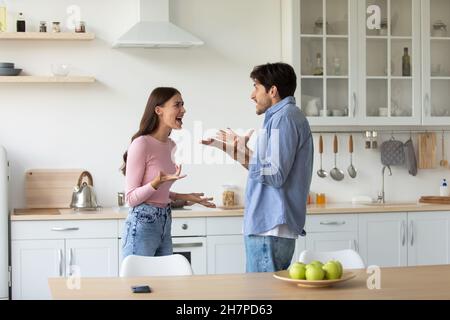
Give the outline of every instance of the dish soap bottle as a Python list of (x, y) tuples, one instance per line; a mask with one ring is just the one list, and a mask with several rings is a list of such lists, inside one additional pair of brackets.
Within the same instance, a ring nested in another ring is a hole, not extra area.
[(7, 30), (7, 14), (6, 5), (4, 0), (0, 0), (0, 32), (6, 32)]
[(448, 186), (447, 180), (445, 179), (444, 178), (440, 187), (440, 196), (445, 197), (449, 197), (450, 195), (450, 190)]

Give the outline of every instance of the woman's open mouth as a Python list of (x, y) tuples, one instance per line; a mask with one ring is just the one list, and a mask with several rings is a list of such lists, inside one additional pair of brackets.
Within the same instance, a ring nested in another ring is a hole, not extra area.
[(183, 123), (182, 119), (184, 118), (182, 117), (177, 117), (176, 120), (177, 124), (181, 126)]

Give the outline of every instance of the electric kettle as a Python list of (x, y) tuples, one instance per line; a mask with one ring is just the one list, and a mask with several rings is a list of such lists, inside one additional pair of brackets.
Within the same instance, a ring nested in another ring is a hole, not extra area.
[[(96, 197), (93, 186), (93, 180), (92, 175), (87, 171), (83, 171), (78, 180), (78, 184), (74, 188), (72, 196), (72, 199), (70, 207), (76, 210), (96, 210), (102, 207), (98, 205)], [(86, 176), (88, 180), (88, 183), (82, 181)]]

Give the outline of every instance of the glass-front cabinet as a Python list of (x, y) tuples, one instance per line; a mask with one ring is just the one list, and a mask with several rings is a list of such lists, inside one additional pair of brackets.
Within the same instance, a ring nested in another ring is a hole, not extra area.
[(406, 124), (415, 125), (421, 123), (421, 109), (420, 74), (420, 0), (363, 0), (359, 8), (360, 54), (360, 88), (362, 111), (362, 123), (374, 125), (399, 124)]
[(450, 33), (448, 29), (450, 22), (450, 0), (283, 0), (283, 60), (294, 65), (299, 79), (296, 99), (314, 126), (349, 125), (450, 125)]
[(327, 125), (333, 123), (345, 124), (355, 120), (356, 114), (356, 80), (357, 70), (354, 63), (357, 53), (356, 4), (358, 0), (305, 0), (297, 1), (293, 0), (290, 5), (294, 9), (286, 14), (291, 14), (291, 25), (290, 41), (298, 50), (291, 51), (291, 58), (289, 62), (293, 64), (299, 79), (299, 84), (296, 94), (296, 99), (313, 125)]
[(423, 26), (422, 30), (423, 48), (423, 55), (422, 59), (423, 69), (423, 77), (422, 81), (423, 93), (423, 123), (429, 125), (439, 124), (440, 125), (450, 125), (450, 32), (447, 30), (450, 23), (450, 0), (423, 0), (422, 6), (423, 14)]

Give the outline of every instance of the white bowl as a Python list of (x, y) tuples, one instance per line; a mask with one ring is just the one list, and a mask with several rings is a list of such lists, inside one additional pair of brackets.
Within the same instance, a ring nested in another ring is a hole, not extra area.
[(54, 76), (67, 76), (70, 72), (70, 66), (66, 64), (52, 64), (51, 67), (52, 72)]

